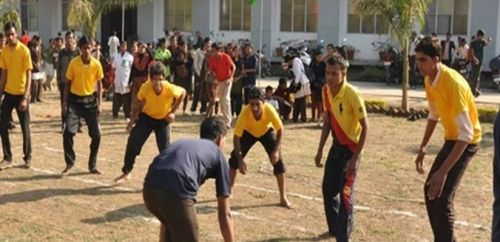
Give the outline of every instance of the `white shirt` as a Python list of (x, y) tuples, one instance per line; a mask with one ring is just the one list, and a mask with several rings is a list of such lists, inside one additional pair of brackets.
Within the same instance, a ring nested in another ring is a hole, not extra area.
[(296, 92), (294, 96), (297, 98), (301, 98), (307, 96), (311, 94), (310, 87), (310, 83), (305, 73), (304, 65), (302, 61), (298, 58), (294, 58), (293, 60), (292, 69), (293, 72), (295, 77), (295, 82), (298, 83), (296, 84), (301, 83), (301, 88)]
[(457, 50), (456, 51), (458, 60), (459, 59), (465, 59), (467, 55), (468, 49), (469, 51), (469, 47), (466, 43), (464, 46), (458, 46)]
[(113, 67), (115, 70), (115, 78), (114, 82), (115, 88), (115, 92), (121, 94), (125, 94), (130, 92), (130, 89), (128, 85), (132, 66), (133, 62), (133, 57), (130, 53), (126, 52), (125, 53), (125, 54), (118, 53), (113, 60)]
[(415, 56), (416, 54), (415, 50), (417, 43), (417, 39), (416, 39), (412, 41), (410, 39), (409, 48), (409, 56)]
[(200, 48), (201, 49), (196, 50), (195, 54), (193, 60), (194, 58), (194, 66), (193, 66), (195, 74), (198, 76), (200, 76), (202, 68), (203, 68), (203, 64), (205, 57), (206, 54), (205, 51)]
[(268, 103), (275, 108), (275, 110), (279, 112), (279, 104), (278, 100), (275, 99), (271, 97), (272, 98), (266, 98), (265, 101), (266, 102)]
[(118, 37), (114, 36), (110, 36), (108, 41), (109, 51), (110, 58), (114, 58), (114, 57), (118, 52), (118, 47), (120, 43)]
[(445, 46), (443, 52), (443, 60), (449, 60), (451, 59), (449, 55), (450, 51), (449, 52), (450, 45), (450, 41), (445, 41)]

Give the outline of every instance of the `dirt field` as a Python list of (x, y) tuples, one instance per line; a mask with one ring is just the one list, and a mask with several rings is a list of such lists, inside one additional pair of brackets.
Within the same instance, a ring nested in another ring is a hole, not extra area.
[[(86, 133), (75, 136), (75, 149), (77, 153), (77, 162), (70, 176), (62, 178), (57, 174), (65, 167), (62, 150), (58, 102), (54, 91), (44, 97), (45, 103), (31, 105), (33, 157), (33, 169), (12, 168), (0, 172), (0, 241), (156, 241), (159, 228), (157, 220), (151, 216), (143, 205), (141, 191), (144, 176), (150, 162), (157, 152), (154, 135), (149, 139), (136, 163), (132, 180), (120, 186), (113, 186), (113, 178), (120, 175), (127, 137), (124, 119), (113, 120), (110, 113), (111, 103), (106, 101), (101, 123), (103, 136), (97, 166), (104, 174), (100, 176), (86, 174), (90, 140)], [(414, 167), (416, 152), (425, 128), (425, 121), (409, 122), (405, 120), (370, 114), (369, 138), (360, 169), (356, 187), (355, 227), (352, 237), (353, 241), (433, 241), (423, 201), (423, 184), (425, 177), (417, 174)], [(288, 210), (277, 206), (278, 200), (277, 187), (267, 158), (262, 147), (258, 145), (248, 154), (249, 174), (238, 178), (231, 205), (234, 215), (237, 241), (328, 241), (320, 236), (326, 231), (321, 192), (323, 170), (315, 167), (313, 160), (317, 148), (320, 131), (314, 123), (286, 125), (282, 149), (288, 170), (286, 184), (294, 209)], [(456, 218), (456, 231), (459, 241), (489, 241), (492, 197), (492, 124), (483, 124), (483, 137), (482, 148), (467, 170), (455, 200)], [(202, 241), (221, 241), (217, 220), (214, 182), (209, 180), (202, 188), (199, 194), (197, 207)], [(201, 116), (178, 116), (172, 130), (172, 140), (184, 137), (197, 137)], [(15, 163), (22, 164), (22, 145), (20, 131), (18, 126), (11, 134)], [(427, 171), (442, 142), (442, 130), (440, 126), (433, 137), (426, 163)], [(232, 141), (229, 137), (226, 155), (230, 152)], [(325, 147), (324, 158), (329, 151)]]

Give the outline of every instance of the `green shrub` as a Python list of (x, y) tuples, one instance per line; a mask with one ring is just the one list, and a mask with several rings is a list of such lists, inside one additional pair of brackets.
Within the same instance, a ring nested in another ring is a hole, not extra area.
[(387, 103), (385, 101), (381, 100), (365, 100), (365, 106), (378, 106), (382, 108), (386, 108), (387, 107)]
[(486, 122), (490, 123), (493, 122), (497, 114), (497, 109), (487, 108), (479, 108), (478, 110), (478, 114), (480, 122)]

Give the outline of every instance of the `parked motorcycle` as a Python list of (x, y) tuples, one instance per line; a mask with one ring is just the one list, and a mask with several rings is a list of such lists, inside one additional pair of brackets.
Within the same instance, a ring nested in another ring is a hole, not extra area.
[(391, 47), (390, 46), (389, 51), (391, 57), (390, 60), (384, 61), (384, 71), (385, 81), (387, 85), (398, 85), (402, 83), (403, 76), (401, 75), (403, 74), (402, 55), (395, 47)]
[(492, 78), (494, 89), (498, 92), (500, 92), (500, 55), (490, 60), (489, 65), (490, 68), (492, 73)]
[(466, 59), (458, 59), (457, 61), (456, 59), (455, 69), (465, 78), (467, 78), (467, 65), (468, 63)]
[[(261, 61), (261, 65), (262, 64), (261, 68), (260, 68), (262, 72), (261, 77), (267, 77), (272, 76), (272, 68), (270, 60), (267, 58), (265, 53), (263, 50), (266, 48), (267, 44), (264, 44), (261, 50), (257, 50), (256, 57), (258, 58), (258, 62), (260, 57)], [(259, 70), (258, 66), (257, 69), (258, 70)]]

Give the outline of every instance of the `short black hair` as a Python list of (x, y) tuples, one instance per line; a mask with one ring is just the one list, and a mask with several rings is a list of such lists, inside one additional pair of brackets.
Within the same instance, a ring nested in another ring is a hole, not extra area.
[(205, 37), (203, 43), (204, 41), (204, 44), (208, 43), (212, 40), (208, 37)]
[(286, 78), (282, 77), (280, 77), (279, 80), (279, 85), (283, 84), (287, 84), (287, 82)]
[(316, 57), (323, 54), (321, 50), (318, 49), (318, 50), (313, 51), (313, 57)]
[(421, 40), (420, 40), (415, 49), (415, 52), (419, 52), (432, 58), (437, 57), (441, 58), (442, 52), (442, 48), (439, 39), (435, 37), (431, 36), (426, 36)]
[(184, 41), (184, 39), (180, 38), (179, 38), (177, 44), (178, 46), (182, 46), (188, 42)]
[(295, 58), (292, 54), (288, 54), (288, 53), (283, 56), (284, 62), (288, 62), (294, 59)]
[(160, 75), (164, 75), (165, 71), (165, 67), (164, 66), (161, 62), (155, 61), (149, 67), (149, 73), (151, 76)]
[(266, 93), (268, 91), (273, 91), (273, 87), (269, 85), (268, 86), (267, 85), (265, 89)]
[(337, 65), (339, 66), (341, 70), (347, 70), (348, 66), (349, 68), (349, 63), (342, 55), (338, 54), (333, 54), (332, 56), (325, 61), (327, 65)]
[(17, 32), (17, 28), (15, 23), (11, 21), (7, 22), (4, 26), (4, 32), (10, 30), (12, 28), (14, 28)]
[(211, 47), (216, 50), (218, 51), (222, 49), (224, 49), (224, 47), (222, 43), (213, 43)]
[(200, 126), (200, 138), (202, 139), (206, 139), (214, 141), (218, 138), (227, 134), (227, 128), (225, 122), (221, 117), (217, 117), (213, 116), (214, 117), (209, 117), (204, 120), (203, 121)]
[(330, 44), (327, 45), (327, 48), (331, 48), (334, 49), (334, 45), (330, 43)]
[[(78, 47), (80, 48), (84, 47), (82, 46), (87, 44), (90, 45), (92, 42), (92, 38), (88, 36), (84, 36), (86, 35), (83, 36), (82, 35), (78, 41)], [(96, 44), (98, 44), (97, 41)]]
[(247, 99), (249, 100), (253, 99), (257, 99), (264, 100), (264, 97), (260, 89), (256, 87), (251, 87), (247, 92)]
[(166, 38), (160, 38), (158, 42), (159, 45), (166, 44), (167, 41)]
[(484, 36), (485, 35), (485, 31), (482, 29), (480, 29), (478, 30), (476, 35), (479, 36)]
[(65, 33), (65, 37), (70, 37), (68, 36), (73, 35), (73, 32), (72, 31), (68, 31)]

